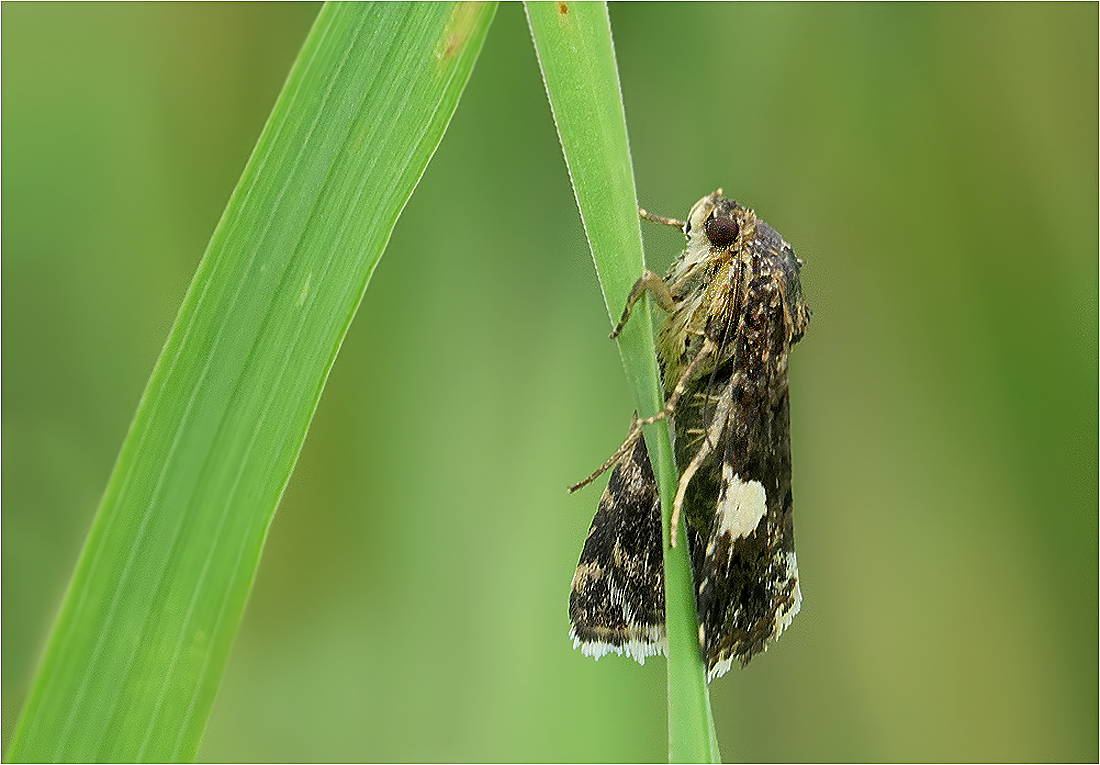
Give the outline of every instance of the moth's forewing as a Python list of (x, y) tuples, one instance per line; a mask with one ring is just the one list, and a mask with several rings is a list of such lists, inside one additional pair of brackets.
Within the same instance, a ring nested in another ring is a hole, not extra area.
[[(682, 298), (689, 317), (675, 317), (665, 326), (692, 328), (718, 345), (714, 363), (703, 366), (688, 384), (673, 419), (677, 465), (684, 474), (693, 460), (699, 463), (685, 489), (682, 509), (689, 531), (702, 647), (710, 679), (726, 672), (734, 659), (744, 664), (776, 639), (797, 612), (801, 602), (793, 540), (787, 365), (790, 347), (803, 334), (808, 316), (798, 280), (798, 262), (788, 244), (750, 211), (713, 195), (698, 204), (691, 215), (696, 235), (689, 240), (690, 259), (706, 287)], [(724, 219), (722, 233), (735, 228), (739, 236), (724, 246), (714, 246), (701, 226), (717, 217)], [(700, 342), (687, 335), (674, 342), (666, 337), (663, 348), (691, 348)], [(662, 359), (666, 368), (682, 365), (679, 357)]]
[(586, 539), (572, 583), (570, 598), (571, 637), (585, 654), (598, 658), (607, 652), (624, 653), (642, 663), (647, 656), (664, 653), (666, 644), (663, 574), (662, 529), (658, 491), (643, 438), (639, 438), (632, 449), (615, 464)]

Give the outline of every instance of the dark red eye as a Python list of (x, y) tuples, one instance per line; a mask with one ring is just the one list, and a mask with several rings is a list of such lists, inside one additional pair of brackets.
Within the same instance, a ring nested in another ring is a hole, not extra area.
[(729, 218), (716, 216), (708, 219), (704, 225), (704, 229), (707, 237), (713, 246), (723, 248), (727, 247), (735, 241), (738, 233), (738, 228), (736, 222)]

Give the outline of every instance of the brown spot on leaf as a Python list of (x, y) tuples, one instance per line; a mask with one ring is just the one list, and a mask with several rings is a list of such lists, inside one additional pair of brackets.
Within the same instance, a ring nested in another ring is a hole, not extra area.
[(438, 48), (437, 56), (440, 60), (444, 60), (456, 54), (466, 43), (477, 22), (483, 2), (462, 2), (456, 4), (453, 9), (439, 47)]

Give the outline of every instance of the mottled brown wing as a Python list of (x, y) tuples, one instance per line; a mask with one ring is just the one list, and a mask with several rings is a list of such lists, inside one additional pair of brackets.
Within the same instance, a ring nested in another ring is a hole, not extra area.
[(644, 440), (639, 438), (632, 448), (614, 466), (586, 539), (572, 583), (569, 612), (571, 624), (570, 636), (583, 653), (598, 658), (608, 652), (625, 654), (642, 663), (647, 656), (665, 653), (666, 646), (662, 540), (660, 501)]

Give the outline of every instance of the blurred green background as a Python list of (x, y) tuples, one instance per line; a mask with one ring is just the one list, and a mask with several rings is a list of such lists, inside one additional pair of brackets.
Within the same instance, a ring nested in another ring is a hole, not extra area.
[[(803, 610), (776, 648), (711, 687), (722, 753), (731, 760), (1097, 760), (1097, 560), (1098, 10), (1096, 5), (614, 5), (611, 11), (640, 198), (650, 210), (678, 217), (715, 186), (758, 210), (798, 251), (814, 320), (792, 363), (793, 453)], [(632, 409), (519, 4), (503, 4), (450, 130), (400, 221), (349, 333), (268, 540), (263, 563), (198, 757), (204, 760), (663, 760), (666, 746), (663, 663), (584, 659), (566, 640), (568, 583), (601, 489), (564, 493), (619, 445)], [(125, 431), (193, 271), (318, 7), (311, 5), (2, 5), (3, 193), (2, 738), (6, 747), (40, 652)], [(662, 271), (682, 244), (675, 231), (646, 227), (649, 264)]]

